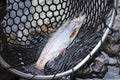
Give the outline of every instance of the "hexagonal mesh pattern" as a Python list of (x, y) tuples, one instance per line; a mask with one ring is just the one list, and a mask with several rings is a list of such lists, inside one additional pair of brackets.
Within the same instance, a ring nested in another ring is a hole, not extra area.
[[(50, 1), (42, 0), (31, 0), (33, 1), (27, 0), (23, 2), (19, 0), (8, 0), (7, 3), (7, 12), (8, 12), (4, 18), (4, 19), (1, 24), (3, 25), (3, 29), (7, 37), (7, 40), (9, 44), (20, 45), (30, 45), (34, 43), (36, 43), (42, 39), (41, 35), (44, 35), (52, 32), (57, 28), (61, 25), (60, 24), (71, 16), (74, 15), (72, 10), (71, 9), (70, 1), (68, 0), (48, 0)], [(72, 0), (71, 4), (73, 2)]]
[[(62, 71), (67, 70), (72, 67), (79, 63), (80, 62), (81, 61), (73, 54), (78, 52), (83, 54), (76, 54), (80, 56), (81, 56), (81, 60), (92, 50), (101, 38), (104, 32), (104, 29), (106, 29), (106, 22), (105, 22), (108, 17), (109, 12), (110, 12), (113, 5), (114, 0), (6, 0), (6, 4), (3, 6), (3, 10), (5, 10), (5, 12), (3, 18), (0, 17), (1, 18), (0, 37), (1, 41), (0, 42), (3, 48), (1, 51), (2, 51), (1, 55), (5, 60), (8, 63), (13, 67), (24, 72), (28, 73), (30, 71), (27, 71), (23, 68), (27, 65), (33, 64), (37, 60), (40, 53), (47, 42), (49, 35), (50, 34), (56, 31), (64, 22), (73, 17), (77, 15), (81, 12), (85, 13), (86, 14), (86, 18), (84, 24), (83, 24), (78, 37), (82, 39), (78, 42), (76, 42), (76, 45), (72, 47), (72, 48), (68, 50), (68, 53), (73, 52), (71, 55), (73, 58), (69, 59), (69, 63), (73, 60), (71, 59), (76, 58), (76, 61), (79, 61), (79, 62), (77, 62), (73, 65), (69, 64), (66, 69), (62, 69)], [(99, 37), (95, 34), (100, 34), (100, 36)], [(68, 60), (66, 60), (66, 63), (68, 63)], [(69, 53), (68, 56), (70, 56)]]

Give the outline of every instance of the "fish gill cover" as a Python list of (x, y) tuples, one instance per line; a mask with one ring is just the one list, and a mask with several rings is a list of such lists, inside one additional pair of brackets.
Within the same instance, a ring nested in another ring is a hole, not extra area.
[[(91, 50), (95, 47), (98, 42), (103, 34), (105, 29), (107, 28), (106, 24), (106, 20), (115, 0), (6, 0), (6, 4), (3, 10), (6, 10), (4, 18), (1, 20), (1, 24), (0, 29), (1, 29), (0, 34), (1, 32), (0, 40), (1, 38), (1, 44), (3, 48), (1, 52), (1, 55), (7, 63), (16, 69), (27, 73), (31, 72), (29, 69), (24, 68), (27, 66), (27, 67), (35, 63), (37, 60), (40, 54), (48, 41), (49, 37), (51, 37), (51, 34), (57, 31), (57, 29), (69, 19), (71, 19), (75, 17), (82, 12), (82, 13), (86, 14), (85, 20), (77, 36), (69, 47), (67, 47), (66, 54), (63, 56), (59, 55), (59, 56), (55, 58), (55, 65), (51, 67), (46, 65), (44, 69), (46, 75), (47, 74), (53, 74), (65, 71), (72, 68), (80, 62), (85, 56), (89, 54)], [(33, 70), (32, 71), (32, 73), (39, 74)]]

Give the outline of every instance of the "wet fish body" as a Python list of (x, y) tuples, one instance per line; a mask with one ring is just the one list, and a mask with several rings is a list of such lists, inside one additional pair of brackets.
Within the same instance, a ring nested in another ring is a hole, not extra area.
[(79, 17), (74, 19), (70, 21), (71, 20), (66, 21), (66, 23), (59, 28), (54, 34), (53, 33), (51, 37), (48, 41), (48, 42), (44, 48), (37, 62), (36, 63), (36, 68), (40, 69), (40, 70), (44, 69), (45, 64), (49, 61), (55, 62), (54, 61), (54, 59), (61, 54), (63, 55), (65, 54), (65, 50), (72, 42), (76, 36), (79, 31), (80, 27), (81, 27), (83, 22), (84, 22), (85, 18), (85, 15), (80, 14), (80, 15)]

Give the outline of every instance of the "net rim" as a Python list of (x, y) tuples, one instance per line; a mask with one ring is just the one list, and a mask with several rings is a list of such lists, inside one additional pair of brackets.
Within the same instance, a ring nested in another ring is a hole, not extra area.
[(107, 29), (106, 30), (102, 37), (102, 38), (98, 43), (93, 49), (90, 53), (91, 54), (89, 54), (79, 63), (72, 69), (70, 69), (64, 72), (59, 73), (55, 75), (33, 75), (29, 73), (25, 73), (17, 70), (18, 69), (10, 68), (9, 68), (10, 66), (10, 65), (6, 63), (4, 59), (0, 56), (0, 63), (3, 67), (8, 68), (10, 69), (8, 69), (8, 70), (17, 75), (21, 77), (27, 78), (28, 79), (32, 79), (30, 78), (37, 80), (41, 79), (44, 80), (52, 79), (54, 76), (54, 78), (58, 78), (69, 75), (72, 73), (74, 72), (72, 71), (76, 71), (86, 63), (91, 57), (92, 56), (93, 56), (98, 49), (99, 49), (102, 44), (102, 42), (104, 42), (110, 30), (111, 27), (112, 29), (115, 18), (116, 14), (116, 10), (115, 9), (117, 8), (118, 0), (114, 0), (114, 8), (112, 8), (112, 14), (110, 22)]

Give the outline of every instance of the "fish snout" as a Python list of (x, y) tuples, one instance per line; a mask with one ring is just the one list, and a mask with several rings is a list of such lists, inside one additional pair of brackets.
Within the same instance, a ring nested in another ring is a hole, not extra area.
[(45, 68), (52, 68), (55, 64), (55, 60), (50, 60), (45, 64)]

